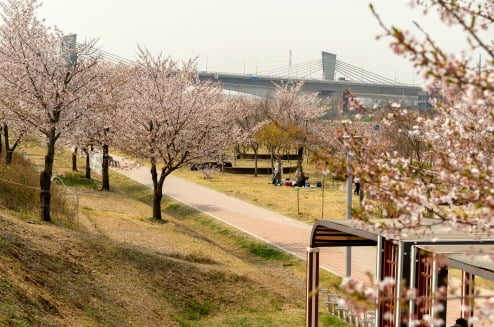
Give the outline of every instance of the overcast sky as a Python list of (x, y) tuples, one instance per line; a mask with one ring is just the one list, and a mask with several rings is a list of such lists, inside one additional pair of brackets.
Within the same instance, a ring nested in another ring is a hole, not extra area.
[[(204, 70), (207, 62), (209, 70), (239, 72), (255, 73), (256, 67), (259, 71), (288, 65), (289, 49), (293, 51), (293, 64), (319, 58), (323, 50), (337, 54), (338, 59), (394, 79), (407, 83), (417, 82), (417, 77), (413, 78), (413, 68), (409, 63), (393, 54), (386, 40), (375, 41), (375, 36), (381, 32), (376, 20), (370, 12), (367, 0), (347, 0), (343, 1), (329, 0), (250, 0), (246, 1), (232, 0), (44, 0), (39, 16), (47, 19), (48, 25), (56, 25), (67, 33), (77, 33), (79, 41), (85, 38), (98, 38), (100, 47), (105, 50), (130, 59), (135, 58), (137, 44), (147, 47), (153, 52), (161, 52), (177, 59), (185, 59), (197, 56), (199, 69)], [(459, 37), (461, 31), (448, 28), (439, 23), (436, 16), (424, 17), (419, 10), (409, 8), (407, 0), (374, 0), (373, 3), (385, 22), (402, 27), (411, 27), (411, 21), (416, 20), (423, 24), (448, 50), (457, 51), (464, 45)]]

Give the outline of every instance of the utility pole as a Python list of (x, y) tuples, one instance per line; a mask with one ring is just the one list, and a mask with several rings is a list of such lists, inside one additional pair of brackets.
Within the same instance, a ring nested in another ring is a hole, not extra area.
[(64, 57), (65, 62), (65, 66), (70, 69), (71, 68), (73, 68), (77, 61), (76, 44), (77, 46), (77, 35), (75, 34), (71, 34), (63, 36), (62, 41), (61, 47), (62, 53)]
[(324, 199), (325, 183), (325, 179), (326, 175), (324, 174), (323, 173), (322, 186), (322, 195), (321, 212), (321, 220), (324, 219)]
[[(351, 215), (352, 205), (352, 194), (353, 196), (352, 189), (353, 179), (351, 166), (351, 162), (353, 159), (353, 155), (350, 150), (350, 148), (347, 148), (347, 192), (346, 215), (346, 219), (352, 219)], [(351, 247), (347, 245), (346, 250), (346, 277), (351, 277)]]
[(289, 53), (289, 66), (288, 71), (288, 75), (289, 77), (291, 73), (292, 61), (292, 51), (290, 48)]
[[(347, 181), (346, 214), (346, 219), (351, 220), (352, 218), (352, 199), (353, 191), (352, 193), (353, 179), (353, 173), (352, 162), (354, 158), (354, 153), (353, 153), (349, 144), (346, 144), (347, 158)], [(352, 258), (351, 253), (351, 248), (349, 245), (346, 249), (346, 277), (351, 277), (351, 262)], [(361, 136), (354, 136), (352, 138), (360, 139), (363, 137)], [(351, 136), (347, 136), (344, 138), (349, 138), (353, 136)]]
[(481, 73), (481, 54), (479, 54), (479, 58), (478, 69), (479, 77)]

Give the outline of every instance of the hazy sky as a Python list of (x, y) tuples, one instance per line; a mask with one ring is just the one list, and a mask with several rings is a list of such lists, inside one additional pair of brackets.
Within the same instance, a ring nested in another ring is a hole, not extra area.
[[(398, 82), (413, 83), (413, 68), (409, 63), (393, 54), (386, 40), (375, 41), (375, 36), (381, 32), (377, 22), (370, 12), (367, 0), (297, 0), (151, 0), (44, 0), (39, 16), (47, 19), (48, 25), (56, 25), (67, 33), (77, 33), (79, 39), (98, 37), (100, 48), (130, 59), (134, 59), (137, 44), (147, 47), (153, 52), (162, 52), (177, 59), (185, 59), (197, 56), (199, 69), (204, 71), (207, 60), (209, 70), (243, 73), (245, 67), (247, 73), (254, 73), (257, 66), (260, 71), (274, 67), (287, 66), (289, 49), (293, 50), (293, 63), (320, 58), (322, 50), (337, 54), (338, 59), (394, 79), (396, 75)], [(445, 46), (454, 52), (462, 47), (459, 29), (453, 30), (439, 23), (436, 16), (424, 17), (419, 10), (409, 8), (407, 0), (374, 0), (374, 5), (386, 22), (402, 27), (411, 27), (411, 20), (418, 20)]]

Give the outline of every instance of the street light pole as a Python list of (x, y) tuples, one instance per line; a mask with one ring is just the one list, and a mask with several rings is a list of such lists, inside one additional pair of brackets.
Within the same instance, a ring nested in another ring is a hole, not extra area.
[[(354, 158), (354, 154), (351, 152), (350, 145), (346, 143), (347, 159), (347, 165), (346, 169), (347, 173), (347, 185), (346, 218), (348, 220), (352, 219), (351, 213), (352, 209), (352, 199), (353, 191), (352, 193), (353, 179), (353, 170), (351, 164)], [(346, 247), (346, 277), (351, 277), (351, 247)], [(346, 136), (345, 139), (349, 139), (350, 137), (356, 139), (361, 139), (363, 136)]]
[[(347, 195), (346, 200), (347, 198), (346, 205), (346, 219), (352, 219), (351, 215), (352, 205), (352, 186), (353, 178), (351, 166), (351, 163), (353, 159), (353, 155), (347, 147)], [(351, 277), (351, 248), (349, 245), (346, 249), (346, 277)]]

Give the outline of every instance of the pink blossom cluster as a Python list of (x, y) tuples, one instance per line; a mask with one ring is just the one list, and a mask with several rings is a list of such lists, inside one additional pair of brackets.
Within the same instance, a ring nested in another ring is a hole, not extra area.
[[(397, 237), (405, 237), (412, 233), (429, 233), (432, 241), (436, 237), (425, 221), (435, 221), (443, 234), (453, 230), (462, 231), (474, 238), (480, 233), (491, 235), (494, 231), (494, 46), (483, 31), (491, 30), (494, 22), (494, 6), (492, 1), (473, 1), (413, 0), (411, 4), (427, 13), (432, 10), (437, 11), (443, 23), (462, 27), (468, 48), (458, 54), (450, 54), (440, 48), (434, 40), (420, 25), (416, 24), (420, 37), (394, 26), (388, 27), (380, 18), (373, 6), (370, 6), (385, 32), (379, 38), (386, 37), (391, 39), (391, 48), (396, 54), (409, 59), (427, 81), (427, 90), (434, 108), (425, 113), (396, 106), (381, 109), (375, 120), (382, 127), (378, 134), (366, 135), (355, 129), (355, 122), (347, 121), (339, 133), (345, 146), (354, 156), (353, 168), (354, 174), (359, 176), (366, 196), (361, 209), (354, 211), (354, 217), (360, 219), (360, 226)], [(493, 321), (493, 300), (485, 301), (481, 309), (477, 310), (471, 321), (485, 319)], [(361, 291), (362, 286), (347, 281), (341, 286), (346, 289), (350, 286), (356, 291)], [(425, 317), (424, 321), (431, 325), (441, 324), (436, 317)], [(389, 223), (372, 223), (372, 218), (389, 218)], [(481, 52), (484, 59), (484, 63), (477, 63), (473, 55)], [(415, 290), (408, 290), (403, 299), (415, 297)], [(436, 298), (446, 298), (448, 294), (436, 294)], [(344, 168), (333, 167), (334, 170), (344, 173)], [(434, 303), (435, 309), (440, 310), (442, 305)], [(373, 301), (376, 297), (364, 295)], [(416, 299), (416, 301), (426, 301), (431, 299)]]

